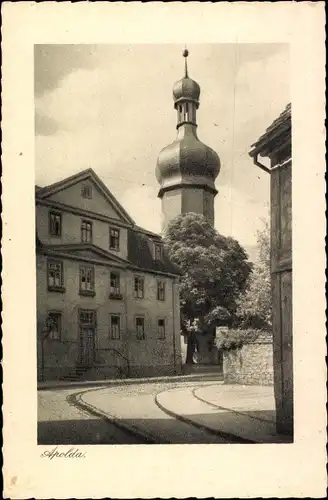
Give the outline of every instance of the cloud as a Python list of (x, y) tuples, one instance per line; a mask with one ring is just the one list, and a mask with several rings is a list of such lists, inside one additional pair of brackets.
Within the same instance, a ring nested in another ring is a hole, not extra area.
[(59, 124), (52, 118), (50, 116), (46, 116), (41, 114), (37, 111), (35, 113), (35, 134), (37, 135), (44, 136), (53, 135), (59, 128)]
[(251, 198), (248, 194), (241, 190), (227, 186), (222, 186), (215, 200), (215, 227), (220, 233), (226, 236), (231, 236), (238, 240), (242, 245), (249, 246), (255, 245), (257, 240), (257, 231), (262, 225), (261, 218), (268, 218), (269, 210), (269, 202), (270, 180), (268, 175), (263, 186), (264, 195), (262, 199), (255, 198)]
[[(43, 76), (43, 89), (48, 85), (51, 90), (39, 94), (36, 100), (37, 117), (40, 135), (36, 136), (36, 181), (41, 185), (48, 184), (86, 168), (92, 167), (118, 198), (139, 224), (155, 231), (160, 229), (160, 202), (157, 198), (158, 185), (154, 175), (158, 152), (175, 139), (176, 112), (173, 108), (172, 85), (184, 74), (180, 46), (164, 45), (102, 46), (70, 46), (53, 53), (38, 59), (38, 74)], [(280, 45), (210, 45), (190, 46), (189, 73), (201, 86), (201, 98), (198, 116), (198, 135), (201, 140), (219, 152), (222, 166), (217, 182), (216, 217), (218, 229), (233, 235), (241, 240), (254, 240), (253, 235), (260, 214), (264, 212), (269, 200), (268, 175), (254, 166), (248, 154), (252, 143), (258, 138), (283, 109), (289, 100), (289, 63), (287, 49)], [(50, 68), (53, 59), (54, 65), (47, 77), (45, 68)]]
[(159, 198), (157, 198), (158, 190), (148, 187), (137, 187), (129, 187), (121, 197), (120, 202), (135, 221), (139, 225), (155, 233), (160, 233), (162, 229), (161, 224), (161, 203)]
[(78, 68), (91, 68), (96, 66), (97, 62), (96, 56), (97, 50), (97, 46), (88, 45), (48, 44), (36, 44), (34, 47), (34, 81), (35, 93), (37, 96), (41, 95), (45, 92), (49, 92), (58, 86), (58, 82), (68, 74)]

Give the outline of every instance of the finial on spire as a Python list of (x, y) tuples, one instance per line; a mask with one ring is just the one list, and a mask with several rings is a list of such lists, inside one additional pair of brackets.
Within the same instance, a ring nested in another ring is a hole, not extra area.
[(183, 52), (183, 56), (185, 59), (185, 76), (187, 79), (188, 75), (187, 60), (187, 58), (189, 54), (189, 52), (186, 46), (185, 47), (185, 48)]

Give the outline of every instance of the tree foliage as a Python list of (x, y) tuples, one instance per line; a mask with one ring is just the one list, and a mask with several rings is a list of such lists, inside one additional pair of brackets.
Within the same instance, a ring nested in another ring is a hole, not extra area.
[(165, 235), (165, 241), (170, 259), (179, 266), (182, 273), (180, 288), (180, 299), (182, 323), (182, 328), (185, 333), (199, 332), (206, 334), (213, 331), (213, 326), (227, 324), (236, 313), (238, 296), (244, 291), (251, 269), (247, 254), (234, 238), (221, 236), (201, 214), (188, 213), (179, 216), (170, 222)]
[(270, 266), (270, 237), (269, 224), (267, 220), (263, 221), (264, 226), (262, 230), (258, 232), (258, 238), (259, 256), (249, 277), (248, 283), (245, 292), (239, 297), (238, 302), (237, 314), (243, 327), (249, 327), (270, 329), (272, 322), (271, 318), (272, 310), (271, 285)]

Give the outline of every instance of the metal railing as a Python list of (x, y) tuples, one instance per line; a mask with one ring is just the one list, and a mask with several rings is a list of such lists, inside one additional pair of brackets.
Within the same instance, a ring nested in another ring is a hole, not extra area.
[[(119, 357), (125, 361), (126, 365), (127, 373), (127, 377), (131, 376), (130, 375), (130, 364), (128, 358), (121, 353), (121, 352), (114, 348), (110, 347), (111, 348), (103, 348), (98, 350), (100, 351), (113, 352), (119, 356)], [(122, 371), (120, 366), (118, 366), (118, 368), (121, 375), (122, 373)]]

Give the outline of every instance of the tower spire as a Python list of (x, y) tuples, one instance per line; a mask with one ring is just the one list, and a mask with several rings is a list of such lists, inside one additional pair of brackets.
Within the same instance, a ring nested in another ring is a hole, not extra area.
[(196, 112), (199, 106), (200, 86), (188, 76), (188, 66), (187, 60), (189, 53), (186, 45), (182, 53), (185, 60), (185, 75), (173, 85), (173, 93), (174, 107), (177, 112), (177, 137), (175, 141), (162, 149), (158, 156), (156, 171), (156, 176), (160, 186), (158, 196), (162, 199), (163, 229), (177, 214), (192, 212), (201, 213), (213, 226), (214, 222), (214, 198), (217, 193), (215, 186), (215, 180), (220, 170), (220, 160), (216, 152), (201, 142), (197, 135), (197, 127)]
[(185, 48), (183, 52), (183, 56), (185, 59), (185, 78), (188, 78), (188, 71), (187, 62), (187, 58), (189, 54), (189, 52), (185, 44)]

